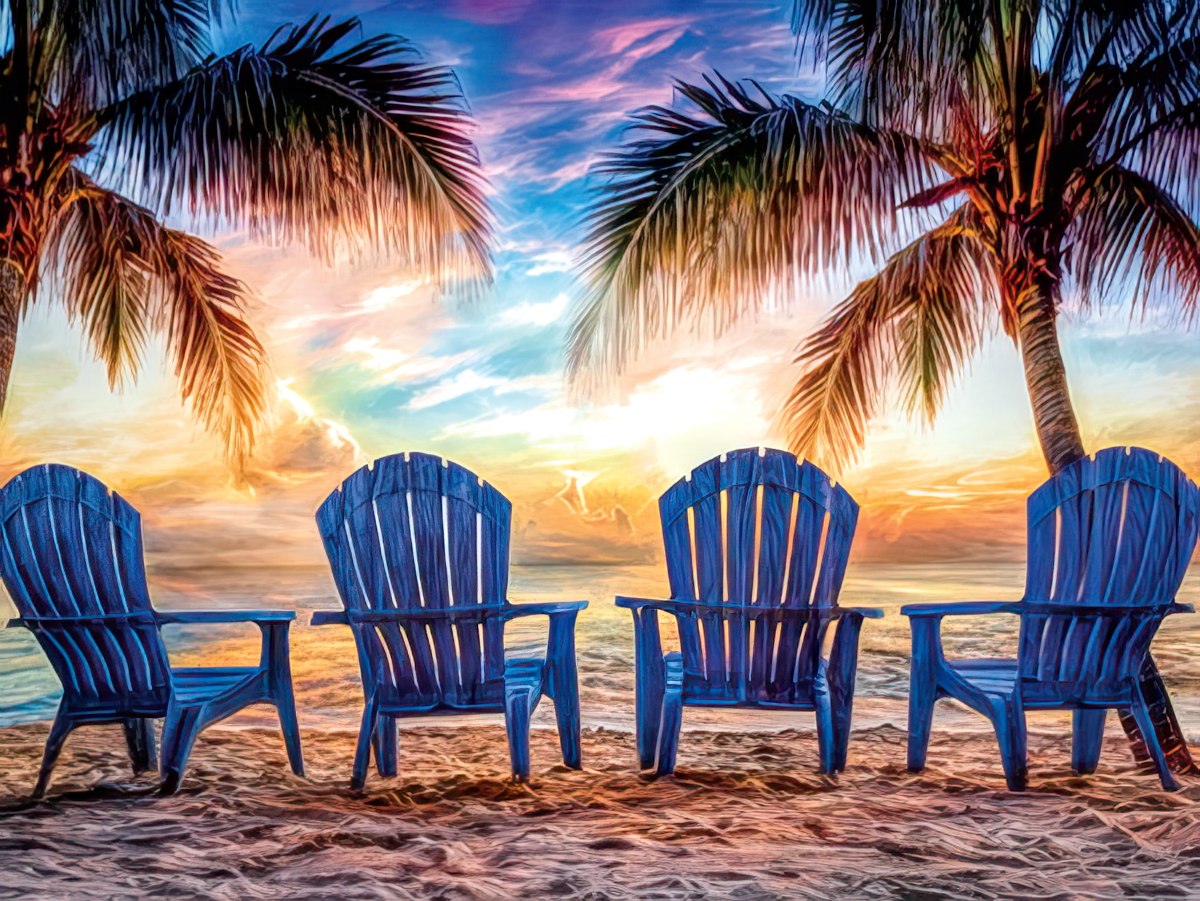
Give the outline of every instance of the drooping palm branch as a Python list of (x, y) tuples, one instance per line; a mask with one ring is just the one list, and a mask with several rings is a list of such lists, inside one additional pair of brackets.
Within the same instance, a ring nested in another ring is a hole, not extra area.
[(877, 274), (862, 281), (803, 345), (798, 359), (806, 368), (785, 405), (784, 417), (791, 443), (815, 456), (830, 458), (844, 448), (864, 445), (866, 423), (878, 412), (890, 377), (900, 383), (908, 411), (933, 421), (952, 380), (999, 321), (998, 297), (991, 269), (969, 206), (965, 206), (892, 256)]
[(221, 271), (219, 252), (202, 240), (161, 224), (151, 212), (96, 184), (74, 169), (64, 183), (70, 195), (57, 221), (44, 258), (56, 268), (44, 272), (49, 287), (64, 299), (69, 313), (81, 323), (97, 357), (106, 364), (110, 384), (115, 387), (138, 372), (144, 343), (152, 331), (166, 335), (181, 394), (201, 421), (222, 439), (234, 459), (241, 459), (249, 452), (254, 420), (263, 413), (266, 371), (264, 350), (243, 316), (248, 290), (244, 284)]
[(428, 272), (437, 282), (471, 283), (490, 275), (490, 220), (478, 156), (469, 136), (470, 116), (452, 71), (423, 62), (409, 42), (390, 36), (355, 39), (358, 22), (315, 17), (300, 25), (281, 28), (264, 43), (213, 57), (208, 43), (212, 24), (229, 11), (221, 0), (0, 0), (0, 276), (0, 285), (25, 285), (0, 299), (0, 405), (5, 395), (17, 318), (32, 297), (59, 297), (81, 324), (114, 385), (135, 376), (150, 332), (166, 335), (184, 400), (238, 461), (249, 451), (266, 405), (266, 354), (245, 316), (248, 289), (222, 270), (219, 253), (205, 242), (162, 224), (162, 217), (180, 215), (209, 227), (231, 227), (275, 243), (301, 242), (329, 261), (375, 253)]
[(909, 409), (933, 415), (947, 385), (995, 321), (1022, 348), (1038, 431), (1053, 469), (1082, 452), (1055, 334), (1055, 312), (1064, 301), (1087, 305), (1109, 291), (1175, 304), (1188, 317), (1196, 310), (1200, 251), (1195, 223), (1200, 197), (1188, 181), (1200, 172), (1200, 1), (1097, 5), (1071, 0), (1034, 5), (1016, 0), (923, 3), (831, 2), (797, 2), (793, 20), (803, 56), (825, 66), (828, 98), (817, 105), (718, 77), (678, 87), (680, 106), (647, 108), (634, 118), (628, 143), (604, 162), (585, 249), (587, 290), (577, 308), (568, 349), (570, 374), (584, 388), (624, 367), (640, 349), (680, 328), (722, 327), (780, 297), (794, 296), (797, 281), (873, 262), (883, 270), (854, 289), (796, 357), (802, 371), (781, 415), (794, 449), (836, 466), (854, 457), (888, 385), (900, 381)]
[(695, 113), (654, 106), (637, 115), (633, 129), (647, 136), (608, 156), (600, 172), (608, 179), (592, 212), (584, 259), (589, 292), (577, 311), (569, 348), (569, 371), (577, 381), (619, 371), (647, 341), (662, 338), (681, 325), (712, 324), (719, 333), (743, 315), (760, 310), (793, 271), (820, 271), (827, 265), (848, 265), (856, 253), (878, 254), (896, 230), (898, 204), (930, 182), (934, 170), (917, 141), (897, 132), (863, 126), (847, 117), (788, 96), (774, 97), (756, 84), (735, 85), (715, 75), (702, 85), (678, 84), (678, 91), (697, 108)]

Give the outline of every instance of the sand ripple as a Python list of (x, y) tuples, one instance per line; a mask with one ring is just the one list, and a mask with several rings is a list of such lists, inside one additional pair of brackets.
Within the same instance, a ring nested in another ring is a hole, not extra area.
[(373, 776), (361, 795), (346, 788), (353, 736), (344, 732), (310, 730), (304, 737), (311, 780), (290, 776), (277, 733), (259, 729), (213, 728), (198, 743), (186, 789), (173, 799), (156, 796), (152, 779), (133, 779), (124, 767), (118, 730), (85, 728), (69, 741), (49, 802), (34, 805), (22, 799), (34, 777), (45, 725), (0, 729), (0, 898), (104, 898), (146, 893), (219, 898), (691, 898), (966, 897), (971, 898), (1196, 897), (1200, 879), (1200, 780), (1174, 795), (1159, 792), (1155, 778), (1136, 772), (1116, 736), (1106, 747), (1100, 775), (1074, 777), (1062, 738), (1031, 736), (1031, 791), (1021, 795), (1004, 792), (995, 745), (984, 737), (935, 735), (928, 772), (915, 776), (903, 770), (903, 734), (885, 726), (855, 734), (851, 770), (834, 781), (815, 774), (815, 741), (810, 733), (687, 732), (676, 777), (653, 782), (635, 775), (631, 735), (599, 729), (584, 732), (585, 772), (555, 766), (557, 741), (550, 730), (534, 731), (534, 783), (518, 786), (504, 778), (506, 755), (500, 727), (410, 728), (401, 733), (401, 776), (386, 780)]

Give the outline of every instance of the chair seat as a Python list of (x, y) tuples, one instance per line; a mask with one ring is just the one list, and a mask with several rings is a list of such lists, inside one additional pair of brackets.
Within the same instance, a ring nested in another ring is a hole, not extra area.
[(947, 661), (951, 669), (959, 676), (983, 693), (993, 695), (1011, 695), (1019, 678), (1018, 660), (1014, 659), (998, 658), (981, 658), (977, 659)]
[(261, 670), (256, 667), (203, 667), (199, 668), (172, 668), (171, 673), (175, 701), (182, 706), (200, 705), (229, 693), (260, 674)]

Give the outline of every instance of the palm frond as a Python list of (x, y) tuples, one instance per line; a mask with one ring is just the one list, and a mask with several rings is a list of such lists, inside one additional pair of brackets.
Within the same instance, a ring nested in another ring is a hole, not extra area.
[[(900, 0), (793, 0), (792, 25), (803, 60), (824, 64), (831, 100), (857, 118), (871, 125), (888, 126), (923, 135), (939, 129), (964, 101), (971, 97), (986, 98), (988, 93), (975, 90), (990, 77), (985, 41), (988, 37), (987, 4), (981, 0), (942, 0), (938, 2), (907, 3)], [(974, 118), (987, 121), (987, 109), (977, 106)]]
[(430, 270), (442, 278), (490, 274), (490, 220), (479, 158), (468, 133), (469, 115), (452, 71), (421, 62), (410, 44), (388, 35), (350, 43), (357, 20), (336, 23), (314, 18), (301, 25), (279, 31), (259, 49), (248, 46), (204, 64), (177, 81), (127, 98), (101, 113), (106, 127), (103, 172), (160, 212), (183, 211), (247, 230), (254, 236), (277, 242), (301, 241), (324, 258), (375, 251)]
[(867, 128), (832, 110), (814, 107), (792, 96), (773, 97), (756, 84), (736, 85), (717, 76), (704, 86), (680, 83), (677, 91), (696, 108), (695, 114), (657, 105), (638, 113), (634, 128), (644, 136), (609, 157), (598, 173), (607, 178), (590, 213), (583, 260), (588, 290), (575, 310), (568, 353), (568, 371), (575, 382), (621, 370), (638, 349), (680, 327), (708, 322), (718, 333), (740, 316), (768, 305), (779, 284), (792, 277), (822, 273), (861, 257), (882, 258), (898, 229), (897, 206), (932, 183), (935, 170), (917, 140), (891, 130)]
[(126, 94), (177, 80), (209, 55), (210, 21), (218, 19), (227, 0), (42, 0), (37, 31), (39, 43), (39, 83), (47, 87), (51, 101), (59, 107), (91, 110), (114, 102)]
[(802, 346), (795, 362), (805, 368), (779, 415), (795, 453), (837, 467), (852, 461), (864, 445), (867, 426), (883, 401), (889, 384), (898, 383), (909, 412), (933, 419), (955, 377), (998, 320), (998, 300), (994, 276), (976, 232), (969, 207), (961, 207), (951, 217), (892, 256), (878, 274), (859, 283)]
[(137, 374), (146, 340), (152, 332), (165, 335), (183, 399), (194, 414), (223, 441), (232, 462), (240, 463), (252, 449), (255, 433), (266, 407), (266, 353), (243, 316), (249, 289), (221, 270), (219, 253), (204, 241), (162, 225), (149, 210), (97, 185), (81, 173), (73, 170), (64, 181), (65, 202), (43, 258), (44, 274), (63, 299), (70, 314), (81, 322), (98, 358), (105, 364), (114, 387)]
[(1172, 195), (1141, 174), (1114, 165), (1099, 178), (1071, 226), (1067, 239), (1071, 243), (1067, 264), (1077, 284), (1081, 303), (1086, 307), (1100, 307), (1114, 292), (1132, 290), (1134, 311), (1143, 311), (1167, 296), (1178, 301), (1185, 316), (1194, 317), (1200, 307), (1200, 227)]

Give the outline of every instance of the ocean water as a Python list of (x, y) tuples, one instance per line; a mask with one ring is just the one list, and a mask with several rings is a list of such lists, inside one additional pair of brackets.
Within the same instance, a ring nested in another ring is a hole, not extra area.
[[(350, 630), (339, 626), (312, 628), (307, 624), (311, 610), (340, 608), (327, 568), (314, 567), (271, 570), (228, 569), (218, 572), (150, 571), (151, 593), (159, 609), (282, 608), (299, 612), (292, 636), (292, 668), (302, 726), (356, 730), (363, 700)], [(902, 604), (924, 601), (1017, 599), (1021, 593), (1024, 572), (1021, 564), (851, 564), (841, 596), (844, 605), (881, 607), (885, 618), (863, 624), (855, 715), (857, 728), (888, 723), (903, 727), (906, 718), (909, 642), (908, 621), (898, 613)], [(633, 668), (632, 627), (629, 614), (612, 606), (614, 595), (666, 596), (666, 576), (661, 566), (515, 566), (510, 576), (510, 596), (514, 602), (587, 599), (591, 605), (578, 617), (577, 644), (583, 725), (625, 730), (633, 727)], [(58, 682), (31, 635), (20, 629), (0, 629), (0, 726), (51, 718), (59, 696)], [(1194, 742), (1200, 732), (1200, 615), (1168, 617), (1152, 648), (1175, 701), (1185, 731)], [(167, 627), (167, 643), (175, 665), (235, 665), (257, 661), (258, 634), (252, 625)], [(1015, 616), (949, 618), (944, 629), (949, 656), (1012, 656), (1017, 643)], [(684, 721), (687, 728), (779, 729), (811, 724), (812, 713), (688, 710)], [(545, 618), (533, 617), (510, 624), (506, 645), (515, 654), (538, 652), (545, 644)], [(270, 708), (256, 708), (234, 717), (232, 725), (262, 725), (274, 722)], [(1192, 567), (1178, 600), (1200, 604), (1200, 567)], [(960, 728), (988, 728), (982, 718), (950, 712), (951, 721)], [(1061, 714), (1037, 714), (1030, 728), (1063, 726)], [(537, 723), (552, 724), (552, 712), (547, 704), (538, 710)], [(670, 645), (673, 625), (663, 618), (664, 643)]]

